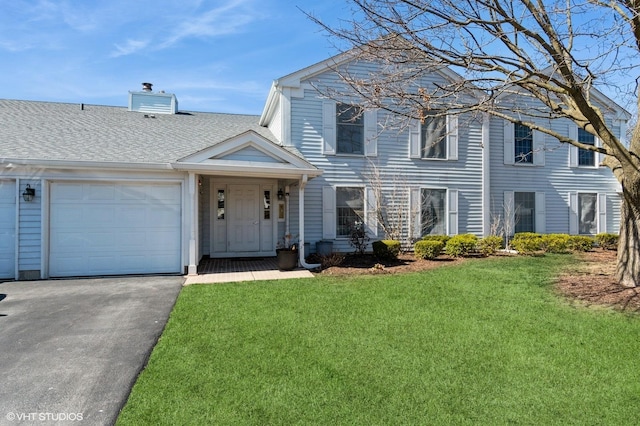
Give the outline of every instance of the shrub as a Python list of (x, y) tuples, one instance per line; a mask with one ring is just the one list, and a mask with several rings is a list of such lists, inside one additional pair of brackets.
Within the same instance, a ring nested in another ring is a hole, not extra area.
[(475, 250), (478, 240), (477, 236), (472, 234), (462, 234), (451, 237), (447, 242), (445, 248), (445, 253), (450, 256), (455, 257), (462, 257), (468, 255)]
[(379, 241), (374, 241), (372, 244), (373, 251), (375, 256), (380, 259), (386, 259), (391, 260), (396, 259), (400, 251), (401, 245), (400, 241), (394, 240), (381, 240)]
[(516, 233), (511, 241), (511, 246), (517, 251), (522, 254), (531, 254), (541, 249), (541, 245), (542, 239), (540, 234), (528, 232)]
[(416, 258), (425, 259), (434, 259), (439, 256), (445, 246), (441, 241), (435, 240), (423, 240), (417, 241), (414, 245), (414, 254)]
[(367, 245), (370, 239), (362, 222), (356, 222), (351, 229), (350, 236), (350, 243), (355, 249), (357, 254), (364, 254), (366, 250)]
[(477, 244), (477, 249), (481, 254), (485, 256), (489, 256), (494, 254), (503, 247), (503, 238), (499, 236), (488, 236), (479, 240)]
[(569, 237), (568, 248), (573, 251), (585, 252), (591, 250), (595, 241), (593, 238), (586, 236), (582, 236), (574, 235)]
[(337, 253), (331, 253), (333, 254), (319, 256), (322, 270), (333, 266), (338, 266), (342, 264), (345, 258), (345, 256), (341, 254)]
[(427, 235), (422, 237), (422, 240), (431, 241), (439, 241), (443, 243), (443, 246), (447, 244), (448, 241), (451, 237), (447, 235)]
[(600, 233), (595, 236), (595, 240), (600, 247), (604, 249), (611, 250), (616, 250), (618, 245), (618, 235), (616, 234), (604, 233)]
[(552, 253), (565, 253), (569, 251), (569, 242), (570, 236), (567, 234), (546, 234), (541, 236), (541, 247), (545, 252)]

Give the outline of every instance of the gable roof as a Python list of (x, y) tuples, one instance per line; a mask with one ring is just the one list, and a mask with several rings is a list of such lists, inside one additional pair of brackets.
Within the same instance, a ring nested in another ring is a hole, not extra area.
[(155, 165), (175, 163), (184, 158), (250, 131), (272, 144), (298, 157), (303, 158), (295, 149), (282, 147), (271, 132), (258, 124), (259, 116), (195, 112), (181, 112), (172, 115), (164, 114), (155, 115), (129, 111), (124, 107), (13, 100), (0, 100), (0, 160), (5, 162), (10, 159), (36, 163), (40, 161), (45, 163), (56, 162), (75, 164), (79, 162), (124, 163)]
[(173, 169), (197, 171), (207, 171), (213, 168), (218, 175), (238, 175), (240, 170), (243, 177), (290, 177), (304, 175), (313, 177), (323, 174), (320, 170), (296, 154), (297, 150), (287, 147), (278, 146), (255, 132), (251, 130), (219, 143), (202, 151), (195, 153), (172, 164)]
[[(277, 104), (279, 92), (285, 87), (295, 89), (300, 88), (303, 82), (328, 71), (332, 71), (341, 66), (350, 62), (358, 60), (359, 48), (356, 47), (294, 72), (273, 81), (262, 113), (260, 117), (260, 124), (267, 124), (271, 117)], [(452, 81), (461, 81), (463, 77), (451, 69), (443, 65), (433, 72), (440, 74), (446, 79)]]

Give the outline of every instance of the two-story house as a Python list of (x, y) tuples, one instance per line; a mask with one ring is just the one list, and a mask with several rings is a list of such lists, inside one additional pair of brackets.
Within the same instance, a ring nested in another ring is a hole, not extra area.
[[(340, 66), (364, 77), (375, 72), (375, 64), (350, 62), (347, 55), (339, 55), (274, 81), (261, 116), (179, 111), (176, 95), (152, 90), (151, 84), (130, 93), (127, 107), (0, 100), (0, 278), (16, 279), (144, 273), (195, 273), (202, 257), (272, 256), (286, 234), (312, 252), (317, 241), (331, 241), (334, 251), (353, 251), (348, 238), (353, 227), (362, 223), (373, 240), (392, 236), (407, 243), (425, 234), (492, 233), (501, 222), (516, 231), (581, 233), (618, 232), (619, 186), (609, 170), (599, 166), (598, 156), (559, 144), (557, 140), (487, 115), (459, 114), (443, 105), (425, 114), (423, 121), (396, 120), (382, 109), (361, 109), (335, 71)], [(603, 95), (596, 93), (614, 128), (623, 136), (630, 115)], [(589, 144), (599, 141), (564, 120), (548, 124)], [(435, 70), (423, 87), (460, 77), (448, 69)]]

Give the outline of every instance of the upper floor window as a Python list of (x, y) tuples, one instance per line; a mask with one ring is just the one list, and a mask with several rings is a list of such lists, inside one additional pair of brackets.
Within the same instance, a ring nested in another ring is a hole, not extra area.
[(513, 200), (515, 209), (514, 214), (515, 218), (514, 229), (514, 233), (527, 232), (535, 232), (535, 220), (536, 198), (535, 192), (515, 192)]
[[(595, 153), (596, 152), (584, 149), (578, 149), (578, 166), (595, 166)], [(588, 145), (595, 145), (595, 136), (592, 134), (581, 128), (578, 128), (578, 142)]]
[(341, 103), (336, 104), (336, 114), (337, 118), (336, 127), (336, 143), (337, 141), (336, 153), (343, 154), (351, 154), (364, 155), (364, 119), (362, 107)]
[(336, 233), (337, 237), (345, 237), (350, 235), (357, 223), (363, 223), (365, 218), (364, 203), (364, 188), (360, 187), (336, 187)]
[(420, 141), (421, 147), (421, 158), (430, 158), (443, 159), (447, 158), (446, 116), (436, 111), (427, 111), (421, 127)]
[(532, 129), (525, 125), (516, 123), (514, 125), (514, 157), (515, 163), (526, 163), (533, 164), (533, 133)]

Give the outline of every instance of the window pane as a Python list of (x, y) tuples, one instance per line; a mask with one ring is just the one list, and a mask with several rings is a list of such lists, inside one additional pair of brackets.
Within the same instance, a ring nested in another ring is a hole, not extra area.
[(446, 203), (446, 190), (442, 189), (422, 189), (421, 200), (421, 235), (446, 235)]
[(578, 195), (578, 206), (579, 228), (579, 234), (589, 234), (593, 235), (597, 233), (597, 194), (593, 193), (583, 193)]
[(421, 138), (422, 158), (446, 158), (446, 116), (435, 116), (436, 112), (430, 112), (426, 117), (423, 124), (421, 126)]
[(217, 219), (222, 220), (225, 218), (225, 191), (221, 189), (220, 188), (217, 192)]
[(355, 226), (356, 222), (364, 222), (364, 188), (357, 188), (339, 187), (336, 189), (337, 227), (337, 236), (349, 236), (352, 230)]
[(533, 134), (531, 129), (524, 125), (515, 123), (514, 128), (515, 163), (533, 163)]
[[(583, 149), (578, 149), (578, 165), (583, 166), (595, 166), (595, 152)], [(581, 128), (578, 128), (578, 142), (589, 145), (595, 145), (595, 136)]]
[(271, 219), (271, 196), (270, 198), (271, 191), (264, 191), (263, 204), (263, 217), (266, 221), (267, 220)]
[(339, 104), (336, 106), (337, 114), (337, 153), (364, 155), (364, 121), (361, 107), (344, 104)]
[(524, 232), (535, 232), (535, 192), (516, 192), (514, 195), (515, 217), (515, 233)]

